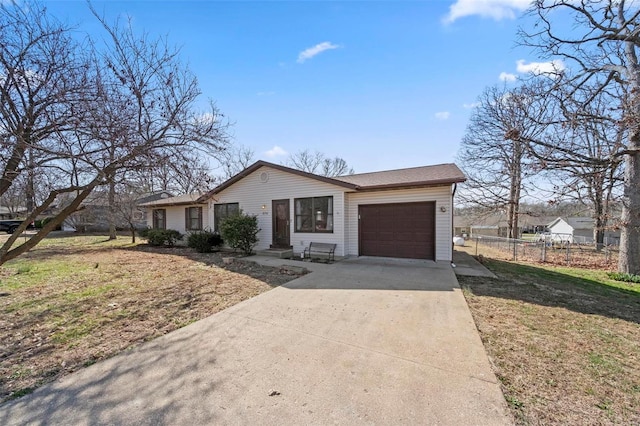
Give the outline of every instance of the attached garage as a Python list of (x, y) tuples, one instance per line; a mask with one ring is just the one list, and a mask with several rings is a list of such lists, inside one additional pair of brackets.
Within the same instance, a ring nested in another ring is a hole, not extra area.
[(359, 222), (359, 255), (402, 258), (411, 258), (435, 260), (435, 243), (436, 239), (435, 224), (435, 202), (412, 202), (410, 203), (399, 203), (360, 205), (358, 210)]
[(453, 200), (457, 183), (466, 181), (464, 175), (455, 164), (443, 164), (332, 177), (321, 176), (263, 161), (258, 161), (222, 184), (200, 197), (197, 202), (208, 203), (209, 223), (216, 223), (216, 209), (223, 205), (236, 206), (246, 213), (257, 216), (260, 230), (255, 250), (266, 250), (276, 247), (291, 251), (297, 258), (312, 242), (335, 244), (335, 258), (354, 256), (370, 256), (421, 259), (450, 262), (452, 258), (452, 222)]

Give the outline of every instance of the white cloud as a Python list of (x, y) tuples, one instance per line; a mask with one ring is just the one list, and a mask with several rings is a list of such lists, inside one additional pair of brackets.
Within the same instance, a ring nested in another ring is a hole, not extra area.
[(477, 15), (483, 18), (491, 18), (497, 21), (504, 19), (515, 19), (517, 14), (527, 9), (533, 0), (458, 0), (450, 6), (449, 13), (443, 19), (444, 24), (449, 24), (460, 18)]
[(450, 116), (450, 112), (446, 111), (441, 111), (443, 112), (439, 112), (435, 113), (435, 118), (439, 120), (447, 120)]
[(272, 158), (289, 155), (288, 154), (288, 152), (279, 146), (276, 145), (271, 149), (265, 152), (265, 154), (268, 158)]
[(525, 60), (520, 60), (516, 61), (517, 66), (516, 68), (518, 73), (531, 73), (535, 75), (539, 75), (543, 74), (552, 75), (562, 71), (566, 68), (563, 61), (558, 59), (559, 60), (555, 60), (547, 62), (531, 62), (526, 65)]
[(297, 61), (298, 63), (302, 63), (325, 51), (340, 48), (341, 46), (334, 44), (330, 42), (323, 42), (311, 47), (306, 49), (299, 53)]
[(502, 81), (508, 82), (512, 82), (516, 80), (517, 78), (518, 77), (514, 74), (509, 73), (505, 72), (501, 72), (499, 76), (499, 79)]
[(478, 107), (480, 104), (480, 102), (473, 102), (473, 103), (466, 104), (468, 103), (463, 104), (463, 108), (468, 109), (472, 109)]

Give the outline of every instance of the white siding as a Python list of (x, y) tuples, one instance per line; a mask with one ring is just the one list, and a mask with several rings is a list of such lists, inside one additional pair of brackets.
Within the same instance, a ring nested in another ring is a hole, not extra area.
[[(352, 192), (346, 193), (346, 221), (345, 228), (349, 234), (344, 238), (348, 242), (347, 255), (359, 255), (358, 238), (358, 206), (366, 204), (377, 204), (431, 201), (436, 201), (436, 233), (435, 256), (437, 261), (451, 261), (452, 257), (452, 203), (451, 186), (440, 186), (440, 187), (368, 192)], [(441, 207), (445, 207), (445, 212), (441, 212)]]
[[(342, 187), (264, 166), (238, 181), (214, 196), (209, 202), (209, 223), (213, 224), (214, 204), (225, 203), (238, 203), (243, 212), (252, 215), (257, 215), (259, 226), (261, 230), (258, 236), (259, 240), (256, 250), (268, 249), (272, 243), (272, 200), (289, 199), (290, 213), (290, 240), (295, 254), (300, 254), (311, 241), (336, 243), (336, 256), (344, 256), (345, 251), (344, 230), (344, 191)], [(294, 198), (318, 197), (323, 196), (333, 196), (334, 233), (297, 233), (294, 229)], [(265, 172), (269, 175), (267, 182), (262, 182), (261, 175)]]
[(570, 225), (565, 221), (561, 219), (554, 225), (555, 226), (549, 228), (549, 231), (553, 234), (564, 234), (573, 235), (573, 231), (574, 231), (573, 227)]
[(191, 205), (171, 206), (160, 206), (156, 208), (148, 208), (147, 217), (147, 224), (149, 227), (153, 227), (153, 216), (152, 211), (155, 209), (166, 209), (166, 229), (172, 229), (184, 234), (188, 233), (185, 228), (185, 209), (189, 207), (202, 207), (203, 221), (203, 229), (207, 229), (210, 228), (209, 223), (209, 219), (208, 206), (205, 204), (195, 204)]

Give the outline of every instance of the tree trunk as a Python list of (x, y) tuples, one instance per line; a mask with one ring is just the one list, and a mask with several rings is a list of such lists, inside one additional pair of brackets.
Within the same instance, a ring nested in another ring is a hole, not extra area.
[(115, 189), (115, 185), (114, 176), (111, 176), (109, 183), (108, 196), (108, 207), (109, 235), (108, 240), (114, 240), (117, 238), (116, 229), (116, 210)]
[(132, 225), (130, 228), (131, 236), (131, 243), (134, 244), (136, 243), (136, 230), (135, 226)]
[(27, 171), (26, 196), (26, 204), (27, 214), (30, 214), (35, 208), (35, 192), (34, 173), (35, 175), (34, 166), (33, 153), (31, 149), (29, 149), (28, 154), (28, 167)]
[(597, 191), (594, 194), (594, 226), (593, 235), (596, 248), (596, 251), (601, 251), (604, 245), (604, 236), (605, 218), (603, 202), (603, 194), (602, 190), (596, 187)]
[(627, 147), (628, 152), (624, 159), (624, 180), (622, 202), (620, 250), (619, 255), (618, 271), (623, 273), (640, 274), (640, 127), (637, 122), (640, 115), (640, 75), (638, 59), (636, 55), (636, 45), (631, 41), (626, 41), (624, 45), (628, 71), (630, 76), (628, 91), (631, 103), (630, 119), (632, 120)]
[(518, 238), (518, 219), (522, 180), (522, 161), (523, 153), (521, 141), (513, 140), (513, 151), (510, 168), (510, 190), (508, 216), (508, 238)]
[(602, 222), (600, 219), (596, 219), (593, 235), (597, 252), (603, 251), (602, 250), (604, 246), (604, 231), (603, 227)]
[[(624, 175), (624, 186), (621, 221), (620, 256), (619, 254), (618, 272), (640, 275), (640, 152), (636, 151), (626, 155), (624, 163), (625, 168)], [(632, 137), (629, 146), (629, 150), (636, 150), (640, 149), (640, 131), (637, 131)]]

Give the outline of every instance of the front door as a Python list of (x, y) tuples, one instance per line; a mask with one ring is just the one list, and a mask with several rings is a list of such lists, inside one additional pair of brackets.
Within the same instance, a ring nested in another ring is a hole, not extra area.
[(281, 200), (272, 200), (273, 224), (273, 237), (272, 248), (290, 248), (290, 220), (289, 199), (285, 199)]

